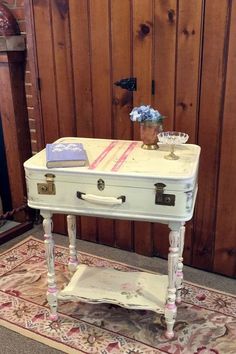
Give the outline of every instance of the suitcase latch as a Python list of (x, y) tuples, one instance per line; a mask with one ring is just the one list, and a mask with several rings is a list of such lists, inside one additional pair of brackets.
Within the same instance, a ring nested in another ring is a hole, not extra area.
[(164, 194), (164, 188), (167, 186), (163, 183), (156, 183), (155, 185), (156, 189), (155, 204), (160, 205), (170, 206), (174, 206), (175, 204), (175, 195), (171, 194)]
[(103, 191), (105, 188), (105, 183), (103, 179), (99, 179), (97, 182), (97, 186), (98, 190)]
[(37, 183), (38, 194), (45, 195), (54, 195), (56, 194), (56, 190), (54, 182), (55, 175), (51, 174), (47, 174), (45, 175), (46, 179), (46, 182), (44, 183)]

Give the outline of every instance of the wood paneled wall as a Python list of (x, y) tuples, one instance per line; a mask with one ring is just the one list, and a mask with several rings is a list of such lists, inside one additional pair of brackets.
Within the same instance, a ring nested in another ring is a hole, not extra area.
[[(190, 136), (190, 143), (198, 143), (202, 149), (199, 177), (199, 191), (194, 219), (187, 226), (185, 254), (185, 263), (208, 270), (236, 277), (236, 210), (233, 199), (236, 191), (235, 173), (236, 169), (235, 140), (236, 124), (234, 119), (236, 100), (236, 47), (234, 39), (236, 35), (236, 1), (232, 0), (53, 0), (25, 0), (30, 19), (27, 25), (28, 35), (34, 38), (36, 57), (31, 56), (30, 65), (37, 64), (40, 81), (40, 96), (44, 137), (41, 141), (41, 146), (62, 136), (82, 136), (102, 138), (139, 139), (139, 127), (128, 119), (132, 107), (142, 103), (151, 104), (166, 116), (165, 130), (173, 129), (187, 132)], [(81, 217), (79, 221), (79, 237), (148, 255), (166, 256), (168, 246), (166, 226), (141, 222), (119, 221)], [(137, 90), (133, 93), (114, 86), (114, 81), (131, 76), (137, 77)], [(57, 231), (65, 232), (64, 218), (60, 217), (57, 221)], [(152, 84), (155, 80), (155, 93), (152, 95)]]

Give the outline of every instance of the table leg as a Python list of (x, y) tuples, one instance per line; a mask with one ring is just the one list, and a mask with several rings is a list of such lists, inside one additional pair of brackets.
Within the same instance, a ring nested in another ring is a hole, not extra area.
[(179, 304), (181, 303), (181, 296), (183, 281), (183, 251), (184, 245), (185, 227), (183, 222), (182, 225), (180, 229), (180, 240), (179, 249), (178, 268), (177, 266), (176, 285), (177, 290), (176, 297), (176, 303)]
[(68, 266), (69, 270), (73, 272), (75, 271), (78, 264), (78, 262), (76, 250), (76, 216), (74, 215), (68, 215), (67, 218), (67, 226), (69, 238), (69, 244), (70, 242), (69, 249), (69, 259)]
[(46, 255), (46, 258), (48, 270), (47, 277), (48, 284), (47, 295), (47, 299), (51, 310), (50, 319), (55, 322), (58, 318), (57, 309), (57, 295), (58, 291), (56, 286), (55, 275), (55, 270), (54, 247), (54, 242), (52, 232), (52, 213), (50, 212), (44, 212), (45, 211), (41, 212), (41, 214), (44, 219), (43, 221), (44, 235), (44, 239)]
[(168, 339), (174, 338), (174, 333), (173, 329), (175, 321), (176, 315), (176, 311), (177, 311), (175, 302), (176, 300), (176, 276), (178, 264), (179, 252), (179, 245), (180, 231), (181, 223), (169, 223), (170, 232), (169, 237), (169, 241), (170, 245), (168, 257), (168, 276), (169, 280), (167, 292), (167, 300), (165, 308), (165, 318), (167, 329), (165, 335)]

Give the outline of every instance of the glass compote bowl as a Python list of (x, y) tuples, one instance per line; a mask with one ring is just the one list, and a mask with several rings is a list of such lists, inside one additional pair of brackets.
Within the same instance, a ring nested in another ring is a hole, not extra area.
[(175, 160), (179, 159), (179, 155), (178, 157), (174, 152), (175, 148), (175, 145), (183, 144), (186, 143), (189, 137), (188, 134), (182, 132), (170, 131), (165, 131), (167, 132), (162, 132), (158, 134), (158, 138), (160, 142), (166, 144), (170, 145), (170, 153), (163, 158), (170, 160)]

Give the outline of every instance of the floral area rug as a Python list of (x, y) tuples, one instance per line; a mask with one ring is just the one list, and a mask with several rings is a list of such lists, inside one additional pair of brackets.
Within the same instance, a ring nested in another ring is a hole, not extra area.
[[(236, 354), (236, 297), (185, 282), (183, 290), (183, 303), (178, 306), (177, 319), (175, 325), (175, 336), (172, 340), (168, 340), (163, 336), (165, 327), (163, 317), (152, 312), (141, 310), (129, 310), (114, 305), (104, 304), (90, 304), (74, 302), (59, 302), (59, 319), (55, 322), (49, 321), (49, 311), (45, 295), (47, 286), (46, 277), (47, 273), (44, 246), (43, 242), (31, 237), (25, 240), (0, 256), (0, 324), (26, 336), (68, 353), (116, 354), (120, 353), (131, 354), (153, 354), (157, 353), (186, 354)], [(60, 289), (68, 282), (70, 275), (67, 269), (68, 251), (65, 247), (56, 246), (55, 251), (57, 284)], [(137, 269), (124, 264), (105, 259), (84, 253), (79, 253), (80, 263), (101, 267), (111, 267), (124, 271), (129, 270), (136, 271)]]

